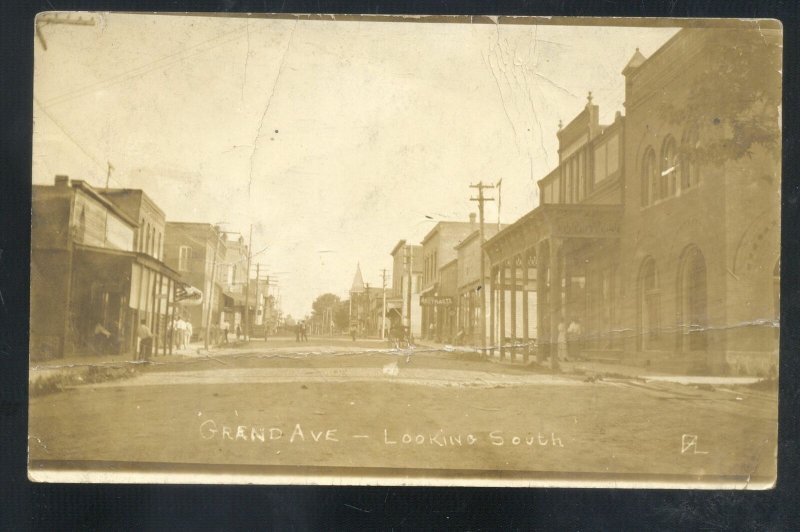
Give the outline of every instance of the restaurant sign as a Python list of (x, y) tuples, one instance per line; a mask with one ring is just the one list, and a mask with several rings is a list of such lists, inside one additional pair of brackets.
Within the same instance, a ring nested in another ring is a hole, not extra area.
[(451, 306), (453, 303), (453, 297), (424, 296), (420, 296), (420, 304), (424, 306)]

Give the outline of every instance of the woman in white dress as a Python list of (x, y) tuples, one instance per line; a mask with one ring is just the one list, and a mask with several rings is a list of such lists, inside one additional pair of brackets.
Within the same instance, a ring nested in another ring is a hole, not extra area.
[(563, 361), (567, 359), (567, 351), (566, 334), (567, 328), (565, 323), (563, 319), (560, 319), (558, 326), (557, 351), (558, 360)]

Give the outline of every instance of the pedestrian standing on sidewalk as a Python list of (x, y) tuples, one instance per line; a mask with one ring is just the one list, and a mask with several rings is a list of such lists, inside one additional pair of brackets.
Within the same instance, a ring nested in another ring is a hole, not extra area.
[(308, 341), (307, 330), (307, 326), (305, 322), (301, 322), (301, 340), (306, 342)]
[(581, 358), (581, 340), (582, 330), (579, 319), (572, 319), (567, 329), (567, 352), (570, 359), (575, 360)]
[(145, 362), (149, 362), (152, 351), (153, 335), (149, 328), (146, 324), (146, 320), (142, 319), (137, 331), (137, 335), (139, 339), (139, 356), (137, 359)]
[(567, 360), (567, 356), (566, 333), (567, 327), (565, 323), (563, 318), (559, 320), (558, 327), (557, 350), (556, 356), (559, 361)]
[(188, 347), (192, 337), (193, 333), (193, 327), (190, 321), (186, 320), (185, 323), (185, 332), (184, 347)]
[(237, 341), (241, 339), (242, 333), (241, 325), (237, 323), (236, 328), (236, 335)]
[(186, 341), (186, 323), (181, 316), (179, 317), (175, 325), (175, 347), (179, 349), (185, 347)]

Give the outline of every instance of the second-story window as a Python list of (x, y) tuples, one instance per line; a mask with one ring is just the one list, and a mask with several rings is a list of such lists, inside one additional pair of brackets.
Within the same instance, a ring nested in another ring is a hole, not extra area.
[(190, 267), (192, 256), (192, 248), (188, 246), (181, 246), (179, 249), (179, 271), (190, 271)]
[(682, 152), (684, 152), (680, 157), (680, 173), (681, 189), (685, 191), (698, 185), (700, 181), (700, 175), (697, 163), (685, 152), (694, 149), (698, 145), (699, 136), (696, 129), (691, 129), (684, 134), (682, 141)]
[(659, 196), (661, 200), (675, 195), (677, 191), (677, 176), (678, 172), (677, 163), (677, 153), (676, 144), (674, 138), (670, 136), (664, 142), (661, 153), (660, 170), (660, 179)]

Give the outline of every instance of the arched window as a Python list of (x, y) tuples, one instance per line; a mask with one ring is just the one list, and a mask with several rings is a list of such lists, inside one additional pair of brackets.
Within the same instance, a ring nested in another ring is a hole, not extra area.
[(145, 220), (146, 219), (142, 218), (138, 232), (139, 236), (137, 246), (137, 251), (142, 252), (145, 250), (144, 246), (145, 224)]
[(655, 183), (656, 174), (655, 169), (655, 155), (653, 149), (649, 147), (646, 151), (642, 161), (641, 174), (641, 203), (642, 207), (648, 206), (651, 202), (651, 199), (656, 198)]
[(637, 343), (640, 350), (652, 349), (654, 342), (658, 339), (660, 326), (659, 308), (660, 304), (660, 295), (657, 272), (654, 259), (648, 256), (641, 265), (639, 277), (639, 288), (638, 321), (639, 329), (637, 337)]
[(660, 197), (663, 198), (674, 196), (677, 191), (677, 175), (678, 171), (677, 164), (677, 146), (673, 136), (668, 136), (662, 145), (660, 165)]
[(707, 347), (707, 284), (706, 265), (703, 254), (695, 245), (687, 247), (682, 256), (679, 272), (678, 293), (679, 326), (678, 328), (680, 336), (679, 348), (683, 351), (704, 351)]
[(686, 190), (696, 187), (700, 181), (700, 175), (697, 162), (693, 152), (698, 147), (699, 139), (699, 135), (696, 127), (685, 131), (682, 141), (680, 160), (680, 167), (681, 189)]
[(144, 249), (142, 251), (145, 253), (149, 253), (150, 245), (151, 232), (149, 223), (147, 223), (145, 227), (146, 236), (146, 240)]

